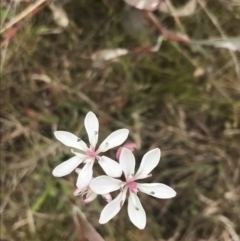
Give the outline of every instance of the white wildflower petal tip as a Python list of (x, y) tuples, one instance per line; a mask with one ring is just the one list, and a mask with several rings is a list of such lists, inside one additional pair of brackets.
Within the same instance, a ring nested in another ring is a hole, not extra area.
[(106, 223), (114, 217), (120, 210), (125, 200), (124, 196), (123, 198), (123, 192), (119, 193), (117, 197), (107, 204), (102, 211), (100, 217), (99, 222), (100, 224), (104, 224)]
[(103, 194), (102, 197), (108, 202), (112, 201), (112, 197), (111, 194), (107, 193), (108, 194)]
[(146, 153), (143, 157), (139, 168), (135, 176), (136, 176), (136, 179), (139, 179), (148, 177), (149, 173), (157, 166), (160, 160), (161, 152), (159, 148), (156, 148)]
[(86, 163), (82, 170), (79, 172), (77, 181), (76, 186), (80, 189), (82, 189), (88, 186), (88, 185), (92, 179), (93, 172), (92, 168), (93, 168), (94, 161), (89, 161), (91, 162)]
[(70, 147), (74, 147), (75, 148), (83, 151), (87, 151), (88, 149), (88, 148), (85, 142), (84, 142), (79, 138), (73, 134), (69, 132), (63, 131), (55, 131), (54, 134), (56, 138), (57, 139), (65, 145)]
[(120, 165), (120, 164), (113, 160), (105, 156), (101, 156), (101, 157), (98, 163), (99, 163), (99, 164), (107, 175), (113, 177), (120, 177), (122, 173), (122, 169)]
[(115, 131), (110, 134), (101, 144), (97, 152), (99, 153), (101, 152), (105, 152), (110, 149), (120, 145), (127, 139), (129, 132), (129, 130), (127, 129), (122, 129)]
[(176, 196), (176, 192), (170, 187), (164, 184), (159, 183), (143, 184), (139, 184), (138, 182), (138, 188), (140, 191), (152, 196), (157, 197), (155, 198), (166, 199), (172, 198)]
[(79, 196), (82, 192), (82, 190), (78, 188), (76, 188), (73, 193), (74, 196)]
[(108, 176), (103, 175), (95, 178), (91, 181), (90, 186), (91, 190), (98, 194), (106, 194), (114, 191), (119, 190), (122, 183), (122, 181)]
[(130, 191), (130, 195), (128, 201), (128, 214), (131, 221), (134, 225), (140, 229), (144, 229), (146, 225), (146, 214), (137, 195), (131, 192)]
[(119, 162), (121, 166), (125, 176), (127, 178), (135, 173), (135, 158), (133, 154), (129, 149), (125, 148), (123, 148), (121, 153), (120, 155)]
[(81, 170), (81, 168), (76, 168), (75, 171), (78, 175), (79, 174)]
[(95, 148), (96, 145), (98, 141), (99, 123), (97, 118), (95, 114), (92, 112), (88, 112), (88, 113), (85, 118), (84, 123), (88, 136), (90, 145)]
[(89, 203), (96, 199), (97, 196), (98, 195), (90, 190), (88, 190), (88, 191), (85, 196), (84, 194), (82, 197), (84, 203)]
[(158, 6), (160, 2), (160, 0), (124, 0), (128, 5), (129, 3), (129, 5), (141, 10), (154, 11)]
[(59, 165), (53, 170), (52, 174), (56, 177), (60, 177), (65, 176), (71, 173), (76, 167), (82, 163), (83, 159), (77, 156), (75, 156), (69, 159), (70, 160), (65, 161)]

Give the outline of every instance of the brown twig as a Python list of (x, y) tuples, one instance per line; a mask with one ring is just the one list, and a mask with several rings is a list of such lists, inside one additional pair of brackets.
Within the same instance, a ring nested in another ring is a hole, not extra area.
[(176, 41), (186, 43), (190, 43), (192, 42), (189, 38), (180, 36), (170, 32), (164, 29), (160, 24), (156, 18), (151, 12), (144, 10), (143, 9), (143, 13), (148, 20), (152, 23), (161, 35), (167, 39)]

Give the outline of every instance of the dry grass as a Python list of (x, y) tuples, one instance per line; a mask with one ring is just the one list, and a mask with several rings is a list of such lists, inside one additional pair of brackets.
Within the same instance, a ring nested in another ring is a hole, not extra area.
[[(144, 40), (125, 34), (120, 23), (124, 7), (121, 1), (70, 1), (64, 6), (70, 20), (70, 26), (64, 30), (59, 29), (53, 21), (50, 10), (46, 8), (27, 22), (24, 26), (11, 40), (5, 55), (1, 80), (1, 240), (40, 240), (80, 240), (78, 229), (75, 225), (72, 213), (72, 204), (77, 202), (90, 221), (106, 240), (157, 241), (239, 241), (240, 227), (240, 82), (237, 78), (235, 61), (227, 50), (208, 48), (196, 50), (192, 47), (165, 41), (159, 52), (152, 54), (146, 53), (130, 55), (122, 58), (117, 63), (107, 63), (104, 68), (93, 68), (89, 55), (102, 48), (126, 47), (131, 48)], [(83, 205), (80, 199), (73, 198), (72, 193), (76, 174), (60, 179), (52, 177), (51, 172), (56, 165), (71, 155), (68, 149), (54, 139), (53, 131), (59, 129), (66, 130), (86, 137), (82, 121), (89, 110), (95, 111), (100, 121), (102, 138), (115, 129), (126, 126), (131, 129), (131, 138), (141, 148), (135, 152), (139, 160), (146, 151), (155, 147), (160, 147), (163, 154), (159, 165), (154, 172), (152, 181), (165, 183), (175, 189), (178, 194), (173, 200), (159, 200), (140, 194), (147, 216), (147, 226), (144, 231), (137, 230), (129, 221), (125, 206), (116, 218), (106, 225), (98, 224), (99, 213), (105, 204), (100, 198), (89, 205)], [(239, 35), (239, 13), (237, 8), (226, 8), (226, 0), (216, 1), (210, 0), (206, 8), (214, 15), (225, 34), (233, 36)], [(188, 34), (196, 39), (208, 38), (221, 35), (199, 4), (196, 14), (192, 17), (181, 19), (181, 23)], [(174, 20), (164, 15), (159, 17), (165, 26), (174, 27)], [(25, 3), (20, 3), (16, 9), (16, 13), (25, 8)], [(202, 76), (194, 77), (194, 73), (200, 72)]]

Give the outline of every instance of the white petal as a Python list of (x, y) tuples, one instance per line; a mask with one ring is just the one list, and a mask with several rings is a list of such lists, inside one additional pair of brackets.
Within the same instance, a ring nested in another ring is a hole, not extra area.
[(146, 214), (137, 195), (131, 192), (130, 191), (130, 195), (128, 201), (128, 214), (131, 221), (134, 225), (140, 229), (144, 229), (144, 228), (146, 225)]
[(88, 190), (88, 192), (82, 196), (83, 202), (85, 203), (89, 203), (95, 199), (96, 199), (97, 196), (98, 195), (90, 190)]
[(127, 4), (136, 8), (143, 10), (143, 9), (148, 11), (152, 11), (156, 10), (156, 9), (160, 2), (160, 0), (124, 0)]
[(81, 168), (76, 168), (75, 171), (78, 175), (81, 170)]
[(56, 177), (60, 177), (70, 174), (76, 167), (82, 163), (83, 159), (77, 156), (75, 156), (69, 159), (70, 160), (65, 161), (59, 165), (53, 170), (52, 174)]
[(121, 166), (125, 176), (127, 178), (132, 175), (134, 175), (135, 169), (135, 158), (133, 154), (129, 149), (125, 148), (123, 148), (122, 153), (121, 151), (119, 162)]
[(116, 215), (120, 210), (125, 201), (126, 197), (126, 191), (124, 192), (120, 192), (117, 197), (107, 204), (102, 211), (100, 217), (99, 223), (102, 224), (106, 223)]
[(73, 193), (74, 196), (78, 196), (83, 192), (81, 191), (86, 190), (84, 189), (82, 190), (78, 188), (76, 188)]
[[(88, 155), (77, 152), (75, 152), (72, 148), (71, 152), (75, 155), (83, 159), (84, 162), (90, 159), (91, 159)], [(77, 168), (79, 169), (75, 170), (76, 173), (79, 173), (81, 170), (81, 168)], [(93, 160), (95, 160), (94, 158)]]
[(148, 175), (158, 164), (160, 160), (160, 158), (161, 152), (159, 148), (156, 148), (146, 153), (143, 157), (139, 168), (135, 176), (135, 180), (138, 179), (144, 178), (148, 177)]
[(106, 194), (114, 191), (120, 189), (120, 187), (122, 183), (122, 181), (108, 176), (103, 175), (95, 178), (91, 181), (90, 186), (91, 190), (98, 194)]
[(99, 124), (98, 120), (96, 116), (93, 112), (88, 112), (88, 113), (85, 118), (85, 120), (84, 122), (87, 133), (88, 134), (89, 142), (92, 145), (90, 146), (95, 148), (95, 147), (98, 141)]
[(122, 174), (122, 169), (119, 163), (105, 156), (101, 156), (100, 160), (98, 162), (99, 164), (108, 176), (115, 177), (120, 177)]
[(153, 196), (157, 198), (166, 199), (171, 198), (175, 196), (176, 196), (176, 192), (170, 187), (164, 184), (159, 183), (143, 184), (138, 183), (138, 188), (140, 191), (152, 196)]
[(108, 202), (112, 201), (112, 197), (111, 194), (107, 193), (108, 194), (103, 194), (102, 197)]
[(124, 147), (132, 151), (132, 153), (137, 146), (135, 143), (125, 143), (124, 145), (118, 148), (116, 155), (116, 160), (119, 160), (121, 152), (122, 152), (122, 150)]
[(127, 129), (122, 129), (115, 131), (110, 134), (101, 144), (97, 152), (100, 153), (100, 152), (104, 152), (110, 149), (120, 145), (127, 139), (129, 132), (129, 130)]
[(88, 155), (77, 152), (73, 150), (70, 151), (77, 156), (82, 158), (83, 159), (88, 158)]
[(80, 172), (78, 176), (77, 182), (76, 184), (79, 189), (81, 189), (85, 188), (89, 184), (92, 179), (93, 172), (92, 167), (93, 167), (94, 161), (89, 161), (91, 162), (86, 163), (82, 170)]
[(55, 131), (54, 134), (57, 139), (65, 145), (70, 147), (74, 147), (75, 148), (83, 151), (87, 151), (88, 149), (88, 148), (85, 142), (84, 142), (79, 138), (73, 134), (69, 132), (63, 131)]

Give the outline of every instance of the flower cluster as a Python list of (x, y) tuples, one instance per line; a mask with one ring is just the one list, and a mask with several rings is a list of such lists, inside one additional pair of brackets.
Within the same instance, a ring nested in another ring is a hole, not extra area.
[[(85, 203), (91, 202), (100, 194), (108, 203), (104, 208), (101, 214), (99, 222), (102, 224), (106, 223), (114, 217), (119, 212), (125, 201), (128, 193), (128, 214), (131, 221), (134, 225), (140, 229), (144, 228), (146, 224), (146, 215), (137, 194), (140, 191), (157, 198), (166, 199), (174, 197), (177, 193), (170, 187), (160, 183), (140, 183), (137, 181), (151, 176), (151, 171), (159, 164), (161, 152), (159, 148), (154, 149), (146, 153), (143, 157), (138, 171), (135, 174), (135, 158), (132, 152), (136, 146), (134, 143), (127, 143), (120, 147), (116, 154), (116, 161), (106, 156), (100, 154), (107, 151), (112, 148), (119, 146), (127, 139), (129, 132), (127, 129), (121, 129), (113, 132), (96, 148), (98, 140), (99, 124), (97, 117), (93, 112), (89, 112), (85, 118), (84, 124), (87, 132), (90, 145), (89, 146), (80, 138), (68, 132), (62, 131), (56, 131), (54, 134), (57, 139), (67, 146), (72, 147), (72, 152), (75, 156), (57, 166), (53, 171), (53, 176), (60, 177), (70, 174), (74, 169), (78, 175), (76, 186), (77, 186), (73, 194), (76, 196), (81, 195)], [(106, 174), (93, 179), (93, 165), (96, 160)], [(110, 193), (119, 190), (120, 192), (113, 200)], [(83, 163), (86, 165), (81, 169), (76, 167)]]

